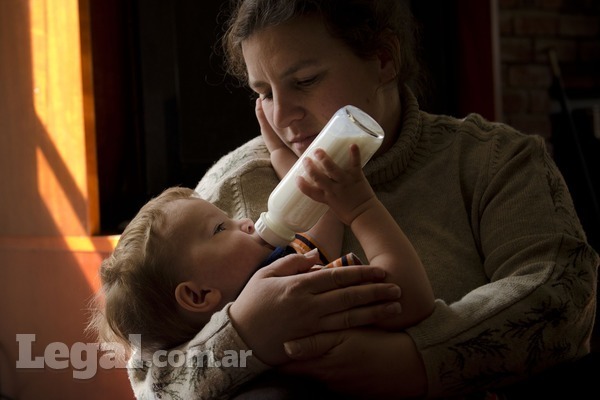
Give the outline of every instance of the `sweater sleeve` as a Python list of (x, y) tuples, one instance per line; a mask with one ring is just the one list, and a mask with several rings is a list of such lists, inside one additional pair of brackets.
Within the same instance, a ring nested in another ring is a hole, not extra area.
[(449, 304), (437, 299), (434, 313), (420, 324), (407, 330), (417, 345), (424, 361), (429, 383), (429, 395), (436, 396), (491, 388), (521, 380), (556, 364), (576, 359), (589, 352), (589, 343), (595, 312), (598, 256), (587, 243), (562, 176), (537, 138), (514, 135), (498, 135), (490, 146), (489, 166), (474, 187), (471, 213), (473, 236), (477, 243), (489, 283), (469, 292), (459, 300)]
[(211, 400), (228, 399), (244, 383), (268, 369), (268, 366), (255, 357), (234, 329), (228, 315), (230, 304), (225, 309), (215, 313), (207, 325), (192, 340), (177, 348), (167, 351), (154, 353), (152, 360), (142, 361), (138, 354), (134, 354), (128, 363), (128, 374), (133, 391), (138, 400), (159, 398)]

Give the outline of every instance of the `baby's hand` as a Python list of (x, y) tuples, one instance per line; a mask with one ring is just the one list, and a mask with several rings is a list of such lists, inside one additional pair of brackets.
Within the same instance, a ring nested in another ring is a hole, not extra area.
[(350, 164), (347, 170), (340, 168), (323, 149), (314, 150), (314, 158), (306, 157), (303, 162), (306, 172), (305, 177), (299, 177), (297, 183), (300, 190), (315, 201), (327, 204), (340, 220), (344, 224), (348, 225), (369, 206), (369, 202), (376, 199), (375, 195), (362, 170), (358, 145), (352, 144), (349, 149), (350, 153)]

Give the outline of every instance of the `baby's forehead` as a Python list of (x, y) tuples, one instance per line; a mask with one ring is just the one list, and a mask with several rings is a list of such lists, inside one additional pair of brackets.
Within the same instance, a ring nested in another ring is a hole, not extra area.
[(214, 206), (207, 201), (199, 197), (192, 195), (193, 196), (174, 199), (168, 202), (163, 205), (163, 211), (167, 213), (171, 213), (179, 211), (183, 211), (191, 207), (205, 209), (209, 210)]
[(176, 199), (165, 204), (163, 208), (163, 212), (165, 216), (163, 223), (163, 228), (166, 232), (173, 234), (180, 230), (185, 228), (190, 225), (196, 225), (212, 217), (223, 215), (222, 211), (211, 203), (201, 198), (192, 196), (187, 198)]

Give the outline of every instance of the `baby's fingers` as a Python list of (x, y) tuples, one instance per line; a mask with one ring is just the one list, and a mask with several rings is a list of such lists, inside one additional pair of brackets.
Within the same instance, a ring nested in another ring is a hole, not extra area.
[(337, 164), (333, 160), (323, 149), (318, 148), (314, 151), (313, 155), (317, 162), (320, 167), (320, 170), (328, 177), (335, 182), (342, 182), (345, 176), (345, 171)]
[(362, 168), (361, 161), (360, 148), (355, 144), (351, 144), (349, 149), (350, 153), (350, 167), (355, 168)]

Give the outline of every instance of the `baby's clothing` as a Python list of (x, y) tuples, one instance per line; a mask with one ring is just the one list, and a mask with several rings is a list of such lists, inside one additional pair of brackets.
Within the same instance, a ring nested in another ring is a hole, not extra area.
[(261, 265), (260, 268), (261, 268), (270, 264), (276, 260), (290, 254), (305, 254), (314, 249), (318, 250), (321, 262), (320, 266), (313, 267), (313, 269), (321, 269), (353, 265), (361, 265), (362, 263), (359, 257), (351, 252), (330, 262), (329, 257), (321, 250), (311, 237), (304, 233), (297, 233), (294, 240), (289, 244), (287, 246), (277, 247)]

